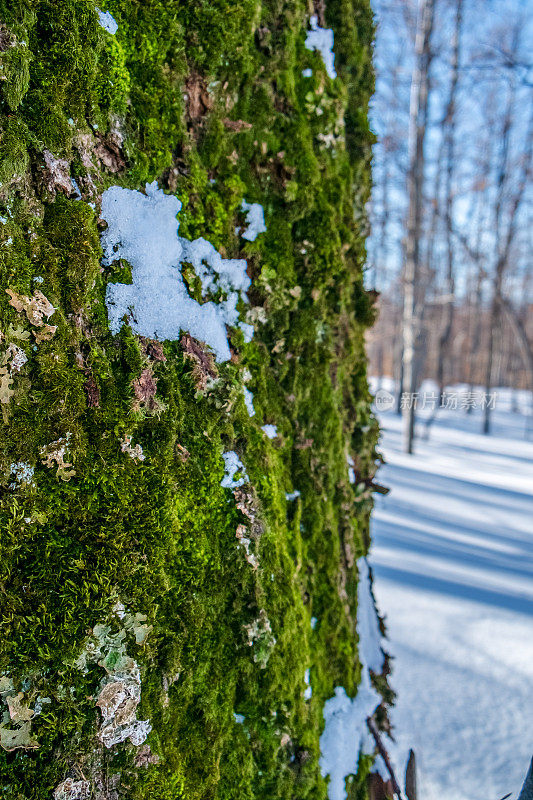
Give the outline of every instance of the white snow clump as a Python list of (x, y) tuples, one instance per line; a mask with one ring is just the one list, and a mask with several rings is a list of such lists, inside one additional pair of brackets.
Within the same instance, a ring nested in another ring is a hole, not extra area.
[(260, 233), (264, 233), (267, 229), (265, 224), (263, 207), (258, 203), (249, 203), (243, 200), (241, 206), (241, 210), (246, 212), (246, 219), (247, 227), (242, 234), (243, 238), (249, 241), (254, 241)]
[(118, 25), (113, 17), (109, 11), (105, 12), (105, 13), (98, 9), (97, 9), (99, 23), (102, 28), (112, 35), (115, 35), (118, 29)]
[[(113, 283), (107, 285), (106, 302), (111, 331), (117, 334), (126, 317), (134, 333), (161, 340), (177, 340), (182, 330), (210, 346), (219, 362), (229, 360), (230, 354), (225, 325), (241, 327), (248, 342), (253, 334), (252, 326), (239, 322), (238, 300), (247, 300), (245, 292), (250, 284), (245, 260), (223, 259), (213, 246), (202, 237), (190, 242), (178, 235), (179, 222), (176, 217), (182, 206), (178, 198), (164, 193), (155, 182), (146, 185), (146, 194), (116, 186), (108, 188), (102, 196), (102, 218), (109, 224), (101, 237), (104, 254), (103, 264), (108, 265), (121, 257), (130, 263), (132, 270), (132, 284)], [(223, 291), (225, 299), (200, 303), (190, 296), (180, 270), (182, 262), (191, 263), (201, 281), (202, 293)]]
[(266, 424), (261, 427), (262, 430), (269, 439), (275, 439), (278, 435), (277, 426), (272, 424)]
[(332, 79), (336, 77), (336, 72), (334, 66), (334, 62), (335, 56), (333, 52), (334, 40), (334, 34), (332, 29), (325, 29), (318, 26), (318, 19), (316, 15), (311, 15), (310, 20), (311, 29), (307, 34), (305, 42), (305, 47), (309, 50), (316, 50), (321, 53), (326, 69), (327, 74)]
[[(225, 474), (220, 484), (224, 488), (229, 488), (231, 489), (239, 487), (249, 480), (243, 465), (235, 451), (230, 451), (222, 454), (225, 466)], [(236, 480), (233, 478), (238, 471), (242, 476)]]
[(356, 697), (352, 699), (348, 697), (343, 687), (336, 687), (334, 696), (326, 701), (324, 709), (325, 728), (320, 739), (321, 756), (319, 761), (322, 777), (329, 775), (328, 796), (329, 800), (346, 800), (345, 778), (357, 771), (359, 753), (367, 740), (367, 732), (366, 719), (371, 716), (381, 701), (381, 695), (371, 686), (370, 669), (379, 673), (383, 668), (384, 656), (381, 646), (381, 634), (377, 614), (371, 592), (369, 568), (365, 558), (360, 558), (357, 562), (359, 575), (358, 590), (357, 629), (359, 640), (359, 657), (362, 664), (362, 674)]
[(253, 393), (244, 385), (243, 390), (245, 403), (249, 416), (251, 417), (255, 415), (255, 410), (253, 404)]

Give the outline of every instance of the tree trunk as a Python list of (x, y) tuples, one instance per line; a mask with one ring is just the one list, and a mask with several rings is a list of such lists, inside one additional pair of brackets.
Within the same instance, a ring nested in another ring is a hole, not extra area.
[(431, 38), (434, 14), (434, 0), (422, 0), (419, 10), (415, 48), (415, 66), (412, 77), (410, 103), (409, 148), (409, 203), (404, 281), (403, 346), (403, 390), (407, 393), (408, 398), (403, 410), (403, 432), (404, 448), (407, 453), (413, 453), (415, 413), (413, 398), (416, 390), (416, 373), (415, 352), (419, 326), (417, 320), (420, 304), (417, 297), (420, 267), (420, 242), (422, 227), (422, 212), (424, 173), (424, 147), (426, 132), (429, 91), (429, 70), (432, 58), (431, 47)]
[[(112, 16), (85, 0), (8, 1), (2, 5), (1, 209), (0, 398), (3, 413), (0, 450), (2, 637), (0, 648), (0, 782), (7, 797), (32, 800), (153, 800), (316, 797), (326, 798), (327, 784), (318, 764), (324, 704), (340, 686), (354, 697), (362, 671), (357, 654), (356, 607), (357, 566), (352, 553), (366, 553), (377, 435), (365, 373), (363, 332), (373, 319), (372, 299), (362, 287), (371, 144), (366, 112), (372, 85), (372, 16), (368, 0), (329, 1), (324, 24), (334, 30), (336, 79), (318, 53), (302, 46), (309, 26), (308, 5), (219, 2), (109, 0)], [(356, 463), (356, 483), (349, 482), (347, 455)], [(315, 113), (325, 99), (333, 115)]]
[(440, 406), (442, 403), (445, 386), (445, 365), (449, 355), (449, 349), (454, 316), (455, 279), (454, 256), (453, 223), (454, 195), (453, 179), (455, 160), (455, 138), (456, 102), (459, 76), (463, 9), (463, 0), (456, 0), (456, 17), (452, 50), (450, 90), (446, 109), (445, 128), (446, 173), (445, 186), (446, 258), (446, 274), (444, 314), (444, 325), (439, 340), (437, 370), (437, 380), (440, 396)]

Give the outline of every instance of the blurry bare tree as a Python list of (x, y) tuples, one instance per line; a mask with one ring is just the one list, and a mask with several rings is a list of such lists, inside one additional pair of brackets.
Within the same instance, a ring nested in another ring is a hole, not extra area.
[[(498, 385), (533, 390), (533, 279), (531, 261), (533, 110), (533, 65), (530, 58), (531, 23), (521, 0), (375, 0), (378, 26), (376, 55), (378, 78), (373, 114), (378, 140), (375, 150), (375, 188), (371, 213), (373, 228), (369, 252), (371, 285), (380, 292), (378, 320), (367, 341), (372, 375), (395, 377), (405, 392), (416, 393), (422, 379), (435, 380), (442, 402), (445, 386), (460, 384), (484, 388), (488, 396)], [(411, 452), (414, 429), (414, 408), (405, 408), (405, 448)], [(490, 403), (484, 403), (484, 431), (490, 432)]]
[[(429, 72), (432, 58), (431, 39), (434, 16), (434, 0), (421, 0), (418, 16), (415, 44), (415, 57), (410, 95), (409, 130), (409, 169), (407, 178), (409, 201), (407, 224), (406, 253), (403, 281), (403, 324), (402, 328), (403, 352), (403, 388), (411, 395), (415, 394), (419, 373), (419, 361), (416, 357), (417, 341), (420, 334), (423, 299), (420, 295), (420, 268), (423, 213), (423, 195), (425, 171), (425, 146), (429, 101)], [(414, 434), (414, 405), (410, 403), (404, 407), (404, 439), (406, 452), (412, 453)]]

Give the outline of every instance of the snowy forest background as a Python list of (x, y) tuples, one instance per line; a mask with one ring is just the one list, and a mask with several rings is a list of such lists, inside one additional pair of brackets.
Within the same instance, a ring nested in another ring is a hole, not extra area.
[(376, 55), (377, 84), (371, 111), (375, 135), (367, 285), (377, 293), (378, 320), (368, 336), (369, 372), (382, 432), (380, 447), (385, 463), (378, 475), (391, 492), (376, 499), (371, 560), (378, 604), (387, 622), (397, 703), (392, 715), (394, 741), (389, 749), (403, 788), (409, 749), (416, 751), (418, 792), (406, 791), (409, 800), (500, 800), (504, 795), (516, 800), (533, 752), (531, 733), (533, 665), (531, 626), (533, 611), (533, 441), (533, 273), (532, 266), (533, 4), (522, 0), (372, 0), (377, 22)]
[[(428, 111), (425, 125), (419, 267), (416, 281), (417, 379), (429, 378), (444, 384), (462, 383), (531, 389), (533, 376), (533, 317), (533, 273), (531, 269), (532, 217), (531, 157), (533, 130), (532, 4), (526, 0), (437, 0), (434, 5), (428, 64)], [(369, 242), (368, 285), (380, 292), (378, 320), (369, 337), (370, 374), (400, 377), (402, 351), (403, 277), (409, 207), (409, 98), (413, 70), (418, 4), (410, 0), (374, 0), (378, 24), (376, 48), (377, 87), (372, 106), (372, 118), (377, 140), (374, 150), (374, 189), (371, 208), (371, 236)]]

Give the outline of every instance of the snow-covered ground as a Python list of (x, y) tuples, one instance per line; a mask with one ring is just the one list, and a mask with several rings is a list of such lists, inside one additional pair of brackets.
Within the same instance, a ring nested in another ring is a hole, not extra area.
[(481, 435), (481, 410), (468, 414), (460, 410), (440, 411), (428, 441), (417, 441), (416, 454), (408, 457), (401, 450), (401, 420), (393, 411), (381, 413), (382, 436), (381, 449), (388, 463), (379, 473), (379, 480), (391, 488), (389, 496), (377, 498), (373, 524), (374, 543), (370, 561), (375, 573), (375, 592), (380, 612), (385, 615), (390, 639), (387, 647), (394, 657), (391, 684), (399, 695), (392, 717), (398, 743), (390, 748), (403, 784), (403, 769), (410, 746), (417, 754), (420, 800), (499, 800), (509, 792), (516, 799), (533, 753), (533, 439), (525, 440), (526, 415), (510, 411), (509, 392), (502, 391), (497, 394), (492, 436)]

